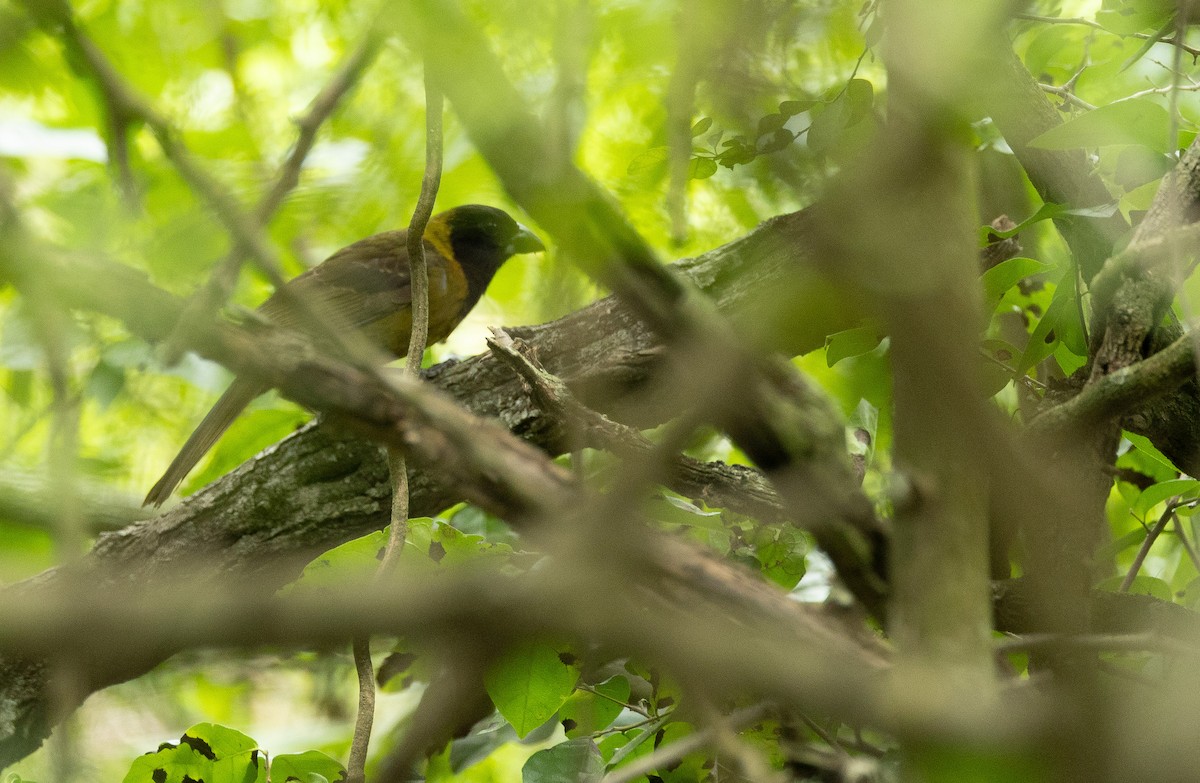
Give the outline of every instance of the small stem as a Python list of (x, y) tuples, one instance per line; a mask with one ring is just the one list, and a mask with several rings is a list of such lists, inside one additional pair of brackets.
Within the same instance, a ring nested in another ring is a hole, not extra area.
[(358, 711), (347, 766), (347, 783), (363, 783), (365, 779), (365, 765), (370, 736), (372, 730), (375, 701), (374, 676), (368, 637), (361, 636), (354, 639), (352, 649), (355, 666), (360, 686), (358, 692)]
[(1123, 593), (1128, 592), (1148, 553), (1154, 542), (1164, 530), (1175, 513), (1176, 506), (1173, 501), (1169, 503), (1158, 521), (1148, 534), (1137, 554), (1119, 589)]

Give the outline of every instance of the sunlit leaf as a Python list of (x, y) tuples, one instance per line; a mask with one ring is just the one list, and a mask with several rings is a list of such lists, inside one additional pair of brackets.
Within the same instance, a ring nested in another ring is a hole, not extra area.
[(582, 738), (570, 740), (540, 751), (531, 756), (522, 769), (522, 783), (566, 783), (568, 782), (589, 783), (598, 782), (603, 777), (604, 765), (599, 749), (591, 739)]
[(1175, 479), (1158, 483), (1143, 490), (1132, 507), (1133, 514), (1144, 517), (1153, 507), (1173, 497), (1178, 496), (1184, 500), (1193, 498), (1200, 494), (1200, 481), (1190, 479)]
[(1048, 130), (1031, 141), (1029, 145), (1046, 149), (1066, 149), (1127, 144), (1137, 144), (1164, 154), (1174, 147), (1168, 133), (1170, 125), (1168, 112), (1159, 103), (1143, 98), (1114, 103), (1089, 111)]
[[(1131, 594), (1149, 596), (1165, 602), (1173, 602), (1173, 593), (1169, 584), (1163, 580), (1156, 577), (1139, 574), (1134, 579), (1127, 592)], [(1097, 586), (1100, 589), (1114, 592), (1119, 591), (1125, 579), (1125, 576), (1115, 576), (1100, 582)]]
[(985, 302), (991, 304), (998, 303), (1003, 294), (1026, 278), (1052, 269), (1053, 265), (1033, 259), (1018, 257), (1004, 261), (988, 270), (980, 277), (984, 288)]
[(579, 675), (577, 666), (564, 662), (559, 651), (549, 645), (541, 643), (529, 643), (509, 650), (485, 677), (485, 684), (495, 706), (513, 726), (519, 736), (523, 737), (551, 718), (571, 694)]

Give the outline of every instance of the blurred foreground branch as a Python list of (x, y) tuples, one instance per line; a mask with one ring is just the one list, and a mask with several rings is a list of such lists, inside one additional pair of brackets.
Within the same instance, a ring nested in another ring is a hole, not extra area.
[[(300, 565), (320, 551), (386, 525), (388, 505), (386, 467), (375, 446), (326, 426), (310, 426), (160, 517), (102, 538), (81, 565), (91, 574), (119, 574), (121, 582), (136, 584), (171, 574), (205, 558), (223, 575), (259, 575), (254, 588), (266, 596), (293, 576)], [(511, 330), (536, 347), (545, 366), (567, 379), (583, 400), (609, 400), (605, 408), (638, 425), (659, 421), (672, 410), (662, 401), (637, 399), (661, 358), (654, 337), (611, 298), (547, 326)], [(553, 451), (562, 449), (566, 426), (530, 401), (511, 371), (487, 355), (430, 370), (428, 377), (436, 385), (463, 399), (476, 414), (498, 417), (509, 429)], [(802, 230), (804, 215), (778, 220), (729, 246), (678, 267), (733, 313), (752, 296), (754, 281), (768, 282), (791, 257), (791, 241), (781, 241), (789, 232)], [(80, 306), (103, 307), (126, 317), (131, 328), (150, 334), (170, 328), (178, 300), (154, 288), (130, 270), (107, 264), (53, 276), (64, 300)], [(44, 738), (52, 722), (46, 711), (45, 671), (41, 662), (5, 660), (0, 699), (13, 718), (0, 728), (0, 759), (16, 759), (33, 749)], [(724, 589), (734, 605), (755, 602), (786, 618), (799, 611), (774, 590), (741, 575), (721, 582), (706, 578), (700, 594)], [(413, 514), (431, 514), (465, 498), (461, 490), (441, 484), (418, 466), (411, 473)], [(88, 685), (92, 689), (142, 673), (175, 650), (147, 644)], [(672, 567), (685, 580), (729, 568), (718, 562), (700, 566), (693, 551), (691, 567), (681, 562)], [(17, 246), (0, 256), (0, 275), (20, 280), (23, 267)], [(33, 591), (62, 577), (52, 572), (20, 588)], [(338, 400), (340, 406), (354, 405), (356, 394)], [(237, 329), (215, 333), (236, 341)], [(524, 516), (515, 512), (509, 519), (518, 523)]]

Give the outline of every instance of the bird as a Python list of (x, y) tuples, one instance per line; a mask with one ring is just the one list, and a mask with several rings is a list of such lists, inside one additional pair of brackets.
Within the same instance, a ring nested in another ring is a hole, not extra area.
[[(288, 282), (260, 306), (257, 312), (277, 326), (304, 331), (320, 340), (319, 333), (305, 329), (305, 317), (288, 302), (316, 301), (335, 324), (346, 324), (360, 331), (368, 340), (395, 358), (407, 354), (412, 327), (411, 290), (406, 229), (378, 233), (342, 248), (321, 263)], [(422, 237), (428, 270), (429, 312), (428, 345), (445, 340), (479, 301), (497, 271), (511, 256), (545, 251), (545, 246), (538, 236), (498, 208), (470, 203), (432, 215)], [(254, 380), (238, 376), (217, 401), (146, 496), (143, 505), (161, 506), (249, 403), (269, 388)]]

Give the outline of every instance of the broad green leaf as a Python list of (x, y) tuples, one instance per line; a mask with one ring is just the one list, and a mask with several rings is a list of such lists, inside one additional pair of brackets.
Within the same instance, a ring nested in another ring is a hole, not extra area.
[(604, 772), (604, 764), (600, 751), (591, 739), (582, 738), (570, 740), (540, 751), (531, 756), (522, 769), (522, 783), (591, 783), (600, 781)]
[(1013, 237), (1029, 226), (1048, 219), (1052, 219), (1069, 211), (1066, 206), (1050, 202), (1044, 202), (1031, 216), (1020, 222), (1010, 230), (998, 230), (988, 225), (980, 226), (979, 231), (980, 243), (981, 247), (989, 243), (993, 235), (1002, 239)]
[(1016, 358), (1022, 354), (1016, 347), (1004, 341), (997, 339), (986, 339), (981, 344), (980, 349), (986, 356), (980, 358), (981, 363), (980, 376), (982, 384), (982, 393), (987, 397), (993, 396), (1006, 386), (1014, 377), (1014, 365)]
[(383, 531), (376, 531), (329, 550), (316, 558), (305, 567), (300, 577), (289, 589), (302, 589), (342, 583), (346, 578), (356, 576), (363, 577), (371, 575), (378, 567), (382, 553), (387, 543), (387, 534)]
[(483, 760), (505, 744), (517, 742), (518, 738), (511, 724), (501, 715), (494, 713), (472, 727), (469, 734), (450, 743), (446, 758), (450, 771), (457, 773), (470, 766)]
[(1139, 526), (1137, 529), (1130, 531), (1100, 548), (1100, 556), (1107, 558), (1113, 557), (1130, 548), (1139, 546), (1145, 538), (1145, 530)]
[[(1074, 287), (1070, 278), (1074, 273), (1068, 269), (1056, 287), (1051, 303), (1033, 331), (1016, 369), (1018, 375), (1022, 375), (1053, 353), (1059, 341), (1071, 340), (1076, 343), (1082, 341), (1082, 328), (1079, 324), (1079, 315), (1078, 306), (1074, 296)], [(1075, 346), (1086, 352), (1086, 345), (1080, 346)]]
[(827, 336), (825, 345), (827, 365), (831, 367), (844, 359), (868, 353), (878, 347), (883, 338), (878, 328), (873, 326), (864, 326), (840, 332)]
[(1175, 496), (1180, 496), (1186, 500), (1197, 496), (1200, 492), (1200, 481), (1189, 479), (1176, 479), (1157, 483), (1145, 489), (1139, 496), (1132, 507), (1133, 514), (1143, 518), (1153, 507)]
[(184, 783), (188, 780), (210, 783), (265, 783), (266, 773), (264, 759), (253, 739), (233, 729), (210, 723), (202, 723), (194, 726), (184, 733), (179, 745), (165, 747), (156, 752), (139, 757), (131, 767), (124, 779), (124, 783)]
[(691, 129), (691, 135), (693, 138), (701, 135), (707, 131), (712, 126), (713, 122), (712, 117), (703, 117), (694, 124)]
[(925, 743), (906, 756), (906, 765), (911, 771), (912, 777), (925, 783), (1047, 783), (1054, 778), (1047, 770), (1044, 754), (1017, 744), (982, 746), (978, 743)]
[(293, 780), (302, 783), (331, 783), (345, 779), (346, 770), (339, 762), (325, 754), (313, 749), (299, 754), (286, 754), (274, 756), (271, 761), (271, 783), (286, 783)]
[(806, 573), (808, 547), (806, 538), (802, 532), (790, 525), (776, 528), (761, 528), (760, 533), (761, 538), (755, 542), (755, 556), (760, 566), (761, 572), (770, 580), (786, 590), (790, 590), (796, 586)]
[(1193, 579), (1188, 583), (1183, 591), (1183, 595), (1180, 600), (1181, 604), (1191, 609), (1195, 610), (1200, 607), (1200, 576)]
[(512, 547), (505, 543), (494, 543), (483, 535), (463, 532), (447, 522), (440, 520), (432, 520), (431, 538), (427, 552), (431, 560), (444, 564), (460, 563), (486, 557), (504, 557), (512, 554)]
[(788, 117), (780, 113), (763, 116), (759, 121), (757, 127), (757, 135), (760, 136), (771, 134), (780, 129), (786, 124)]
[(790, 117), (807, 111), (813, 107), (818, 102), (811, 100), (787, 100), (780, 103), (778, 109), (780, 114)]
[(486, 676), (485, 685), (494, 705), (522, 738), (550, 719), (572, 693), (579, 674), (577, 666), (564, 662), (555, 648), (543, 643), (532, 643), (516, 647), (508, 651)]
[(625, 677), (617, 675), (596, 685), (590, 690), (578, 690), (570, 696), (559, 711), (559, 719), (566, 733), (569, 738), (588, 736), (611, 726), (624, 708), (623, 704), (628, 702), (630, 694), (630, 683)]
[(659, 146), (644, 151), (635, 157), (628, 166), (627, 173), (632, 176), (650, 178), (664, 172), (670, 155), (669, 150), (666, 146)]
[(257, 742), (241, 732), (214, 723), (200, 723), (189, 728), (181, 738), (181, 743), (190, 745), (203, 753), (202, 746), (211, 750), (212, 758), (221, 759), (255, 750), (258, 746)]
[(143, 755), (134, 760), (128, 772), (123, 779), (123, 783), (184, 783), (185, 778), (192, 780), (205, 780), (212, 770), (212, 761), (186, 745), (165, 747), (156, 752)]
[(1097, 22), (1118, 35), (1127, 35), (1161, 27), (1170, 17), (1174, 4), (1173, 0), (1106, 0), (1101, 11), (1097, 11), (1095, 18)]
[(688, 174), (690, 179), (705, 179), (714, 175), (718, 169), (718, 165), (715, 159), (708, 157), (694, 157), (690, 160)]
[(102, 411), (109, 407), (125, 387), (126, 377), (124, 368), (112, 365), (102, 360), (96, 364), (89, 377), (85, 389), (86, 395), (97, 403)]
[(1134, 145), (1123, 148), (1118, 156), (1113, 177), (1117, 184), (1128, 193), (1148, 183), (1159, 181), (1172, 167), (1174, 162), (1170, 156), (1161, 154), (1140, 145)]
[[(1131, 443), (1134, 449), (1120, 457), (1117, 462), (1118, 467), (1131, 467), (1149, 475), (1159, 481), (1174, 479), (1182, 472), (1179, 468), (1144, 436), (1124, 430), (1122, 436)], [(1121, 462), (1127, 458), (1131, 459), (1124, 464)], [(1140, 460), (1134, 458), (1134, 450), (1136, 455)]]
[(1026, 278), (1052, 269), (1053, 265), (1030, 258), (1018, 257), (1004, 261), (988, 270), (980, 277), (984, 288), (985, 302), (994, 306), (1000, 300), (1004, 293)]
[(818, 153), (831, 153), (856, 141), (858, 134), (848, 134), (847, 130), (859, 124), (869, 117), (873, 101), (873, 88), (870, 82), (860, 79), (852, 79), (841, 94), (814, 116), (807, 135), (807, 142), (810, 149)]
[(610, 768), (615, 769), (632, 760), (646, 755), (652, 752), (656, 743), (646, 741), (655, 738), (659, 728), (667, 722), (668, 718), (661, 717), (647, 727), (643, 728), (635, 728), (606, 737), (600, 744), (601, 752)]
[(648, 502), (647, 512), (652, 518), (665, 523), (719, 530), (725, 529), (720, 511), (706, 511), (686, 499), (670, 494), (662, 494), (654, 497)]
[(1138, 98), (1110, 104), (1085, 113), (1045, 132), (1031, 141), (1031, 146), (1047, 149), (1069, 149), (1128, 144), (1139, 144), (1161, 153), (1167, 153), (1173, 145), (1169, 138), (1170, 116), (1161, 105), (1150, 99)]
[(203, 723), (192, 727), (181, 738), (181, 744), (191, 745), (198, 753), (212, 758), (212, 770), (205, 779), (206, 783), (266, 783), (266, 766), (254, 740), (238, 731), (217, 724)]
[[(1173, 593), (1168, 583), (1161, 579), (1155, 577), (1139, 574), (1134, 579), (1128, 591), (1131, 594), (1149, 596), (1168, 603), (1173, 601)], [(1096, 586), (1100, 589), (1112, 592), (1118, 592), (1126, 577), (1122, 575), (1112, 577), (1102, 581)]]

